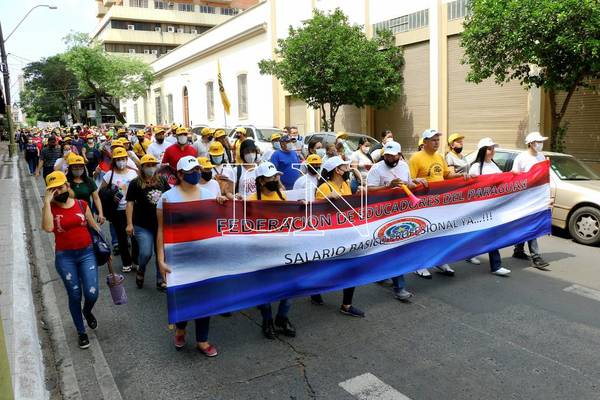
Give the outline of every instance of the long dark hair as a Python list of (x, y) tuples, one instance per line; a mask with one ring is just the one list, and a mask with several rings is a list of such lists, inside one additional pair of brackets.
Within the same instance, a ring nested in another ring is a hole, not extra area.
[[(485, 161), (485, 157), (488, 149), (490, 147), (485, 146), (485, 147), (480, 148), (477, 153), (476, 159), (475, 159), (474, 163), (479, 163), (479, 175), (483, 174), (482, 173), (483, 165)], [(492, 163), (496, 164), (494, 160), (492, 158)]]
[(322, 143), (322, 141), (320, 140), (311, 140), (308, 144), (308, 152), (309, 154), (313, 154), (315, 150), (315, 147), (317, 143)]
[[(256, 186), (257, 200), (261, 200), (262, 194), (262, 187), (261, 180), (262, 176), (258, 176), (260, 177), (256, 177), (255, 182)], [(280, 184), (276, 191), (280, 200), (286, 200), (281, 192), (281, 184)]]

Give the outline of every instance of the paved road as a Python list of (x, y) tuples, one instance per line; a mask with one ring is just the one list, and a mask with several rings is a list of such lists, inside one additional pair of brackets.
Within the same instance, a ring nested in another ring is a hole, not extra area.
[[(314, 306), (305, 298), (295, 299), (290, 317), (298, 329), (298, 338), (269, 341), (261, 336), (259, 312), (251, 310), (236, 313), (230, 318), (217, 317), (212, 320), (210, 338), (219, 348), (220, 356), (209, 360), (194, 350), (189, 335), (188, 348), (178, 353), (172, 346), (172, 332), (167, 328), (165, 295), (156, 291), (151, 273), (144, 290), (136, 290), (132, 274), (127, 278), (128, 306), (113, 306), (105, 286), (95, 310), (100, 325), (91, 350), (78, 350), (61, 281), (52, 282), (82, 398), (165, 399), (384, 399), (600, 399), (600, 249), (578, 245), (567, 238), (553, 236), (540, 239), (541, 247), (552, 268), (552, 272), (542, 272), (529, 268), (526, 262), (510, 259), (510, 250), (501, 251), (507, 265), (513, 272), (509, 279), (490, 275), (486, 256), (481, 266), (456, 263), (457, 277), (450, 278), (435, 274), (431, 282), (410, 275), (407, 282), (416, 295), (412, 304), (404, 304), (392, 299), (391, 288), (375, 284), (357, 288), (355, 304), (367, 313), (366, 319), (353, 319), (337, 313), (342, 293), (325, 294), (326, 306)], [(30, 207), (32, 220), (39, 221), (39, 203), (30, 178), (23, 176), (26, 202)], [(52, 266), (50, 237), (44, 236), (43, 244), (48, 266)]]

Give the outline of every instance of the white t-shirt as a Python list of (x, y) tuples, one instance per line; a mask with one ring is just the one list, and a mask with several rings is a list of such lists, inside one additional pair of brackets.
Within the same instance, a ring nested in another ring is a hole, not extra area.
[(236, 181), (235, 180), (235, 175), (233, 170), (230, 166), (225, 164), (221, 164), (221, 165), (216, 166), (212, 169), (213, 173), (213, 177), (217, 175), (222, 175), (224, 176), (232, 182)]
[[(502, 172), (498, 166), (493, 162), (484, 162), (483, 165), (482, 172), (481, 170), (481, 175), (486, 175), (490, 174), (501, 173)], [(479, 176), (480, 174), (480, 165), (479, 163), (475, 163), (473, 164), (472, 164), (469, 170), (469, 175), (472, 176)]]
[[(241, 170), (240, 181), (237, 192), (245, 198), (251, 194), (256, 192), (256, 177), (255, 168), (248, 170), (242, 167), (241, 166), (242, 172)], [(234, 178), (234, 191), (237, 177), (237, 167), (233, 170)]]
[[(119, 192), (122, 196), (117, 209), (120, 210), (125, 210), (127, 202), (126, 197), (127, 190), (130, 182), (138, 176), (136, 172), (128, 168), (120, 173), (115, 171), (114, 176), (112, 179), (112, 184), (117, 186)], [(103, 179), (107, 184), (111, 181), (111, 177), (113, 174), (112, 170), (103, 175)]]
[(374, 187), (383, 186), (387, 186), (395, 179), (399, 179), (407, 183), (412, 182), (410, 175), (410, 170), (408, 164), (403, 160), (399, 160), (398, 164), (395, 167), (391, 168), (386, 165), (384, 159), (371, 167), (367, 177), (367, 186)]
[[(305, 173), (296, 180), (293, 186), (293, 190), (301, 193), (302, 199), (308, 201), (314, 201), (316, 188), (318, 187), (318, 177)], [(305, 189), (308, 187), (308, 190)]]
[(205, 143), (201, 140), (203, 139), (199, 139), (194, 143), (194, 147), (196, 148), (198, 158), (199, 157), (208, 157), (208, 147), (210, 146), (210, 142)]
[(371, 166), (373, 163), (369, 157), (359, 149), (352, 153), (351, 158), (350, 156), (351, 165), (357, 165), (363, 179), (364, 181), (367, 177), (367, 172), (368, 174), (367, 166)]
[(213, 179), (211, 179), (211, 180), (204, 184), (200, 183), (200, 187), (201, 187), (207, 190), (216, 197), (221, 195), (221, 192), (220, 187), (217, 181)]
[[(184, 200), (182, 192), (179, 186), (175, 186), (163, 193), (157, 204), (157, 209), (163, 209), (163, 202), (172, 203), (176, 203), (188, 201), (189, 200)], [(211, 192), (204, 188), (198, 185), (199, 190), (197, 200), (215, 199), (216, 197)]]
[(146, 152), (154, 156), (160, 162), (166, 149), (171, 145), (165, 141), (162, 144), (160, 144), (156, 142), (151, 143)]
[(513, 163), (512, 172), (528, 172), (532, 166), (540, 162), (545, 160), (544, 155), (539, 151), (536, 156), (532, 156), (528, 151), (524, 151), (516, 156)]

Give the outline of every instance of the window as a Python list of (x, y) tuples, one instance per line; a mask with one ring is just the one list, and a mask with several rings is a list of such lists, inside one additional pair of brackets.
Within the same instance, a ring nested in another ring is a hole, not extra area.
[(192, 4), (178, 4), (178, 10), (180, 11), (189, 12), (193, 12), (194, 10), (194, 5)]
[(158, 26), (153, 29), (157, 32), (161, 32), (161, 27)]
[(215, 7), (212, 6), (200, 5), (200, 12), (203, 13), (215, 14), (216, 12), (216, 11)]
[(469, 14), (469, 0), (458, 0), (447, 3), (447, 8), (448, 20), (453, 20), (463, 18)]
[(173, 26), (168, 26), (167, 28), (167, 32), (175, 32), (175, 27)]
[(207, 119), (209, 120), (213, 120), (214, 118), (214, 83), (211, 81), (206, 83), (206, 88), (207, 110)]
[(220, 8), (220, 13), (223, 15), (228, 15), (233, 16), (238, 14), (239, 12), (239, 10), (235, 8), (222, 8), (224, 7)]
[(169, 94), (167, 97), (167, 104), (168, 108), (167, 111), (167, 115), (168, 123), (172, 123), (173, 121), (173, 98), (172, 94)]
[(374, 32), (385, 30), (391, 30), (394, 34), (413, 30), (428, 26), (429, 20), (429, 9), (424, 9), (411, 14), (402, 16), (377, 23), (373, 25)]
[(144, 54), (150, 54), (150, 50), (148, 49), (144, 49)]
[(139, 116), (139, 105), (136, 101), (136, 103), (134, 103), (134, 120), (135, 122), (139, 122), (140, 121)]
[(163, 123), (162, 116), (162, 112), (160, 91), (156, 92), (155, 101), (156, 122), (156, 124), (161, 124)]
[(129, 0), (129, 3), (130, 7), (147, 8), (148, 8), (148, 0)]
[(237, 84), (238, 90), (238, 118), (247, 118), (248, 114), (247, 95), (247, 74), (239, 74), (237, 80), (238, 86)]
[(182, 28), (177, 28), (177, 33), (184, 33), (184, 29)]
[(128, 30), (135, 30), (135, 25), (128, 24), (127, 27)]
[(153, 49), (152, 51), (151, 49), (151, 53), (154, 55), (158, 55), (158, 51), (157, 49)]
[(160, 1), (156, 1), (156, 0), (154, 1), (155, 9), (164, 9), (168, 10), (173, 9), (174, 5), (174, 4), (170, 2)]
[(136, 52), (137, 51), (133, 48), (129, 48), (128, 51), (129, 54), (135, 54)]

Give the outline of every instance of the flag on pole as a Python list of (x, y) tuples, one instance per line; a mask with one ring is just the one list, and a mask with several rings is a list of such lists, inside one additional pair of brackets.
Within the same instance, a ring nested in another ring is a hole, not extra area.
[(229, 115), (230, 113), (230, 103), (224, 88), (220, 67), (220, 63), (218, 60), (218, 82), (220, 95), (223, 106), (226, 114)]

